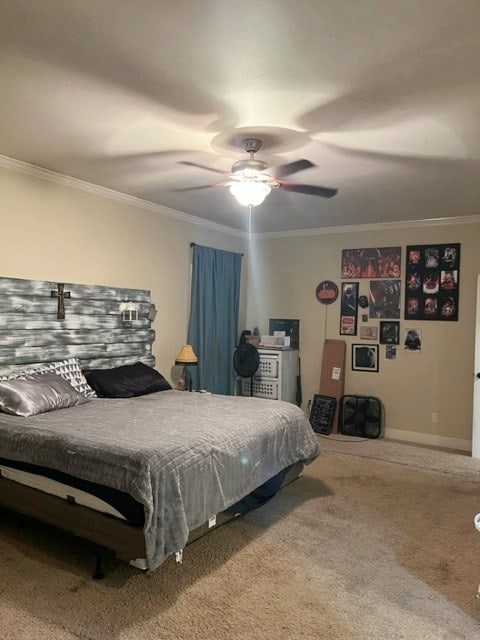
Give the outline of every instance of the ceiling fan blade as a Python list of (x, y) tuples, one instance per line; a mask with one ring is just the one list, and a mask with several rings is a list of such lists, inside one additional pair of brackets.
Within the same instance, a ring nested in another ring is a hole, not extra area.
[(290, 183), (282, 183), (279, 188), (289, 191), (328, 198), (330, 198), (334, 196), (338, 193), (338, 189), (309, 185)]
[(191, 166), (207, 170), (224, 175), (228, 175), (228, 172), (227, 172), (210, 167), (197, 163), (189, 161), (178, 161), (177, 164), (183, 164), (181, 165)]
[(171, 191), (178, 192), (190, 191), (197, 190), (205, 189), (215, 187), (220, 185), (212, 184), (208, 185), (195, 186), (189, 187), (172, 189)]
[(299, 159), (299, 160), (276, 167), (274, 171), (275, 173), (275, 178), (280, 179), (286, 176), (292, 175), (298, 172), (316, 166), (308, 160), (304, 159)]

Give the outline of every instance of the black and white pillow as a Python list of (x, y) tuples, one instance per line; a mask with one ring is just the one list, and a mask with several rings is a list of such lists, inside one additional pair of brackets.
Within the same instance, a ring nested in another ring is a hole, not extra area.
[(97, 397), (96, 393), (88, 383), (80, 368), (80, 364), (77, 358), (70, 358), (64, 360), (46, 364), (30, 369), (16, 373), (0, 378), (2, 380), (22, 379), (33, 374), (40, 374), (49, 372), (54, 373), (70, 383), (73, 388), (87, 398), (92, 398)]
[(45, 371), (50, 371), (60, 376), (69, 382), (74, 389), (88, 398), (96, 397), (96, 393), (88, 383), (84, 375), (81, 370), (79, 361), (75, 358), (70, 358), (65, 360), (45, 365)]

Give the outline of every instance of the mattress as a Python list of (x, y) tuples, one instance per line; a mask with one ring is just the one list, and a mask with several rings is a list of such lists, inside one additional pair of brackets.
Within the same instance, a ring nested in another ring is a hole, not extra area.
[[(145, 520), (143, 506), (126, 493), (85, 481), (47, 468), (14, 461), (8, 461), (0, 458), (0, 476), (26, 486), (63, 499), (68, 502), (87, 507), (95, 511), (126, 521), (135, 526), (143, 526)], [(245, 513), (258, 507), (265, 503), (279, 491), (286, 476), (294, 466), (293, 465), (283, 470), (258, 487), (238, 502), (230, 506), (227, 510), (237, 515)]]
[(125, 516), (113, 506), (107, 502), (90, 493), (37, 474), (24, 471), (3, 465), (0, 465), (0, 475), (4, 478), (11, 480), (18, 483), (61, 498), (66, 500), (112, 516), (118, 518), (126, 520)]
[(49, 468), (20, 461), (10, 460), (0, 457), (0, 475), (24, 485), (28, 486), (95, 510), (127, 521), (134, 526), (143, 526), (145, 519), (143, 505), (126, 493), (109, 487), (92, 482)]

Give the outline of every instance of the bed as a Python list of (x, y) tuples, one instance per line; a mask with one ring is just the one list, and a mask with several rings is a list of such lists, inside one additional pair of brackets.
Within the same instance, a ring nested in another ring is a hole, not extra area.
[[(8, 388), (8, 379), (24, 379), (26, 363), (32, 368), (25, 375), (42, 376), (44, 383), (62, 378), (82, 400), (31, 415), (0, 414), (0, 506), (59, 527), (114, 552), (118, 558), (144, 570), (155, 570), (173, 553), (179, 560), (187, 543), (271, 497), (281, 486), (299, 476), (304, 465), (318, 456), (318, 440), (303, 412), (293, 404), (271, 400), (177, 391), (164, 384), (133, 397), (95, 397), (82, 372), (137, 370), (139, 366), (154, 372), (151, 352), (152, 332), (148, 318), (149, 293), (138, 290), (122, 290), (71, 284), (72, 297), (84, 298), (59, 326), (50, 313), (35, 322), (25, 306), (25, 321), (12, 331), (12, 316), (3, 321), (10, 326), (9, 341), (19, 343), (7, 353), (0, 351), (0, 371)], [(105, 309), (117, 309), (119, 301), (133, 297), (140, 302), (140, 325), (127, 330), (117, 324), (104, 333), (110, 342), (99, 341), (96, 314), (105, 319)], [(33, 303), (45, 305), (57, 283), (0, 279), (0, 294), (33, 290)], [(108, 305), (92, 303), (106, 296)], [(25, 347), (26, 331), (30, 340), (33, 346)], [(102, 570), (98, 563), (95, 577), (101, 577)], [(62, 353), (70, 358), (57, 360)]]
[[(19, 479), (5, 469), (35, 474), (49, 468), (63, 473), (62, 484), (69, 486), (67, 475), (127, 494), (143, 507), (144, 524), (133, 517), (121, 517), (100, 507), (85, 520), (87, 510), (94, 512), (96, 507), (86, 506), (77, 498), (64, 499), (66, 512), (62, 527), (114, 550), (118, 556), (141, 568), (156, 569), (170, 554), (183, 551), (192, 532), (235, 505), (273, 477), (300, 462), (308, 462), (317, 455), (317, 441), (307, 424), (303, 414), (296, 406), (276, 401), (183, 392), (172, 390), (129, 399), (93, 399), (86, 404), (30, 417), (2, 415), (0, 421), (0, 448), (2, 460), (2, 479), (0, 483), (0, 503), (55, 524), (59, 515), (50, 493), (47, 513), (25, 494), (26, 481), (15, 494), (10, 494), (14, 482), (19, 483)], [(17, 462), (24, 463), (19, 470)]]

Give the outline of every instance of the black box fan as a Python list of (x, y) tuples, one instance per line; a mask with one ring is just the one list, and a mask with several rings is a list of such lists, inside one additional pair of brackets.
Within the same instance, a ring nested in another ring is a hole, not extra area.
[(356, 395), (345, 395), (340, 398), (339, 413), (339, 432), (345, 435), (372, 438), (376, 438), (381, 435), (382, 423), (382, 406), (380, 400), (376, 397)]

